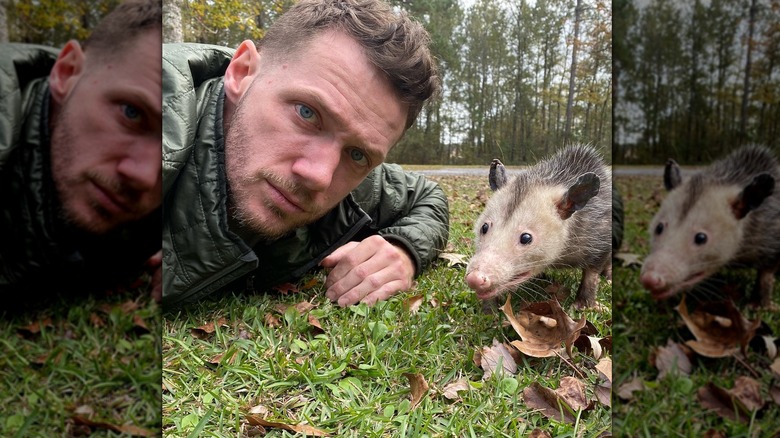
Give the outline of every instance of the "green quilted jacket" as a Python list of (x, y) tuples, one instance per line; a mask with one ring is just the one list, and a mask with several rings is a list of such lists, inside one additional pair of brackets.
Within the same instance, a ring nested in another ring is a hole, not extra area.
[(0, 229), (4, 230), (0, 239), (0, 292), (8, 298), (20, 297), (19, 290), (31, 294), (68, 293), (112, 286), (138, 274), (145, 261), (160, 248), (160, 210), (141, 221), (99, 237), (86, 234), (66, 226), (58, 215), (59, 204), (51, 176), (49, 134), (49, 99), (48, 74), (57, 57), (58, 50), (42, 46), (10, 43), (0, 45), (0, 188)]
[(405, 247), (414, 259), (417, 274), (436, 257), (447, 243), (449, 214), (446, 196), (438, 185), (419, 175), (404, 172), (398, 165), (382, 165), (373, 170), (364, 182), (336, 207), (317, 222), (301, 228), (275, 242), (251, 247), (228, 229), (222, 123), (224, 94), (222, 77), (234, 51), (217, 46), (188, 44), (165, 44), (163, 50), (163, 218), (163, 303), (166, 307), (206, 296), (218, 290), (260, 290), (297, 278), (318, 265), (321, 260), (344, 243), (377, 234)]

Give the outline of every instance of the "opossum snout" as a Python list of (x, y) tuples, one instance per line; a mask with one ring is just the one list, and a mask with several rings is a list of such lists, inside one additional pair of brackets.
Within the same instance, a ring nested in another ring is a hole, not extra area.
[(492, 282), (488, 275), (478, 270), (475, 270), (468, 273), (466, 277), (466, 282), (469, 287), (479, 293), (489, 291), (492, 287)]
[(644, 288), (651, 291), (659, 291), (665, 289), (666, 283), (662, 276), (655, 272), (643, 272), (640, 277), (640, 280)]

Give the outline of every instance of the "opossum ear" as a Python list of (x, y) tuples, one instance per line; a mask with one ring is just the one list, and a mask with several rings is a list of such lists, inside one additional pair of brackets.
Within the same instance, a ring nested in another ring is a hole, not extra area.
[(495, 191), (502, 187), (506, 184), (507, 180), (506, 171), (504, 166), (499, 159), (493, 159), (490, 166), (489, 179), (489, 184), (492, 191)]
[(745, 187), (738, 197), (732, 204), (732, 209), (736, 218), (741, 219), (745, 217), (749, 212), (760, 206), (763, 201), (773, 193), (774, 189), (775, 181), (773, 177), (767, 173), (762, 173), (753, 178), (752, 182)]
[(682, 180), (680, 168), (676, 161), (671, 158), (667, 160), (664, 171), (664, 185), (668, 192), (676, 187), (681, 184)]
[(590, 172), (580, 176), (577, 180), (568, 190), (563, 196), (556, 206), (559, 216), (563, 219), (567, 219), (575, 212), (583, 208), (591, 198), (598, 194), (600, 186), (600, 178), (594, 173)]

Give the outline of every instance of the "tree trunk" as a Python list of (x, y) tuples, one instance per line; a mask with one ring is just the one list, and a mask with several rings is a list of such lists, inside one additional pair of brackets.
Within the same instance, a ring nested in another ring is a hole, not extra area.
[(565, 125), (563, 139), (565, 143), (571, 143), (571, 130), (573, 107), (575, 85), (577, 64), (577, 55), (579, 43), (579, 33), (582, 11), (581, 0), (577, 0), (575, 8), (575, 14), (574, 33), (572, 45), (572, 57), (567, 104), (566, 108)]
[(746, 130), (748, 113), (748, 104), (750, 92), (750, 78), (752, 63), (753, 37), (756, 15), (756, 0), (751, 0), (749, 12), (747, 47), (742, 100), (741, 105), (741, 109), (739, 135), (740, 142), (743, 143), (747, 140), (747, 134)]
[(163, 0), (163, 15), (162, 19), (163, 23), (163, 42), (168, 43), (183, 42), (182, 8), (183, 0)]

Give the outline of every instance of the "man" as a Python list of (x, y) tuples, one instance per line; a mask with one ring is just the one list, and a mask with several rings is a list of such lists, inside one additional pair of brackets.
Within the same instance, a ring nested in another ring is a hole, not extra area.
[(421, 26), (378, 0), (301, 0), (270, 27), (258, 47), (246, 40), (235, 50), (203, 45), (166, 45), (163, 50), (163, 118), (164, 218), (163, 223), (164, 306), (199, 298), (229, 286), (231, 290), (261, 289), (293, 279), (319, 265), (330, 270), (326, 280), (327, 297), (343, 306), (359, 302), (374, 303), (411, 287), (412, 279), (445, 248), (448, 232), (447, 198), (436, 184), (402, 171), (399, 166), (381, 165), (390, 150), (414, 122), (424, 102), (437, 92), (440, 83), (428, 45), (429, 38)]
[(83, 45), (71, 39), (60, 52), (40, 46), (10, 44), (0, 47), (0, 122), (4, 128), (0, 130), (0, 220), (3, 235), (0, 239), (0, 291), (71, 291), (114, 286), (140, 273), (144, 264), (160, 266), (161, 228), (161, 72), (161, 4), (159, 0), (124, 2), (103, 19)]

